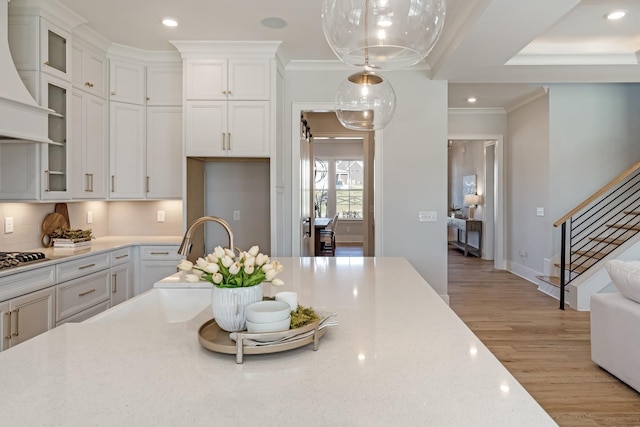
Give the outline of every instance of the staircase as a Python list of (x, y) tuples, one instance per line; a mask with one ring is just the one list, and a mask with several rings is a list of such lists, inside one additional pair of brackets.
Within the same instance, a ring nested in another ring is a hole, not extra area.
[(610, 283), (604, 267), (605, 260), (624, 256), (625, 251), (629, 251), (629, 256), (637, 257), (636, 252), (640, 255), (640, 162), (638, 162), (554, 223), (554, 227), (561, 227), (561, 250), (553, 265), (557, 275), (536, 277), (541, 281), (541, 290), (560, 299), (560, 308), (564, 309), (566, 298), (571, 307), (578, 310), (588, 310), (590, 294), (599, 292)]

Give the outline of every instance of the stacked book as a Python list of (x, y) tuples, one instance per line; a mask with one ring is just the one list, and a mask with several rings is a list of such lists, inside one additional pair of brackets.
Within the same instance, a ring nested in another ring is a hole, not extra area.
[(91, 246), (91, 239), (75, 239), (53, 238), (53, 244), (54, 248), (67, 249), (79, 249), (89, 247)]

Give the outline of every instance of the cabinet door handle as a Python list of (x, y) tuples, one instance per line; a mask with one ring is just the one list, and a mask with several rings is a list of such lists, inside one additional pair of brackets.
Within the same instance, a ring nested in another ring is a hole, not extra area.
[(79, 270), (82, 270), (87, 268), (94, 267), (95, 265), (95, 263), (92, 263), (90, 264), (78, 267)]
[(224, 131), (222, 134), (222, 150), (226, 150), (225, 149), (226, 134)]
[(120, 259), (128, 257), (128, 254), (124, 254), (124, 255), (117, 256), (114, 258), (119, 259)]
[(4, 313), (7, 318), (6, 323), (7, 321), (7, 324), (5, 328), (5, 330), (8, 330), (8, 334), (4, 336), (4, 339), (10, 340), (11, 338), (11, 312), (6, 312)]
[(112, 289), (112, 293), (117, 293), (117, 275), (113, 274), (115, 275), (112, 275), (112, 285), (113, 283)]
[(44, 171), (45, 175), (45, 192), (49, 192), (50, 190), (50, 173), (49, 169)]
[(90, 190), (88, 191), (93, 192), (94, 188), (93, 183), (93, 179), (94, 175), (91, 173), (90, 175), (89, 173), (90, 181)]
[(91, 289), (91, 290), (78, 294), (79, 297), (85, 296), (92, 293), (96, 291), (96, 289)]
[(115, 176), (113, 175), (111, 175), (111, 192), (112, 192), (116, 191), (114, 190), (115, 186)]
[(150, 191), (150, 178), (148, 175), (146, 178), (146, 192), (149, 193)]
[(16, 314), (15, 319), (16, 328), (15, 326), (15, 332), (10, 335), (15, 336), (19, 336), (19, 307), (12, 311)]
[(227, 150), (231, 150), (231, 134), (229, 131), (228, 136)]
[(168, 252), (152, 252), (149, 254), (154, 255), (167, 255), (170, 253)]

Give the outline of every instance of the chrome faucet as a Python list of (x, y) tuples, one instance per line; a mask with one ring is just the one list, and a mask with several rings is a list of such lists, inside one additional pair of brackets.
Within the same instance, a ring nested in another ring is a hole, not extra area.
[(233, 251), (233, 234), (230, 225), (224, 220), (218, 217), (210, 216), (206, 216), (198, 219), (189, 227), (186, 231), (179, 249), (178, 254), (186, 256), (190, 253), (191, 249), (191, 236), (194, 230), (206, 222), (215, 222), (221, 225), (226, 231), (228, 235), (229, 241), (229, 248)]

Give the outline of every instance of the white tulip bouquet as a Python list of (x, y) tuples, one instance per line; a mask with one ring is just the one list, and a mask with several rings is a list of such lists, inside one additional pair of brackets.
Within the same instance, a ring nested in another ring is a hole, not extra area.
[(254, 286), (266, 281), (276, 286), (281, 286), (285, 283), (276, 277), (285, 267), (277, 261), (271, 261), (268, 256), (259, 252), (259, 246), (254, 246), (248, 251), (241, 251), (237, 257), (231, 249), (219, 247), (214, 248), (214, 252), (202, 258), (198, 258), (195, 264), (187, 260), (180, 261), (178, 265), (179, 269), (186, 272), (185, 280), (192, 283), (205, 280), (220, 288), (234, 288)]

